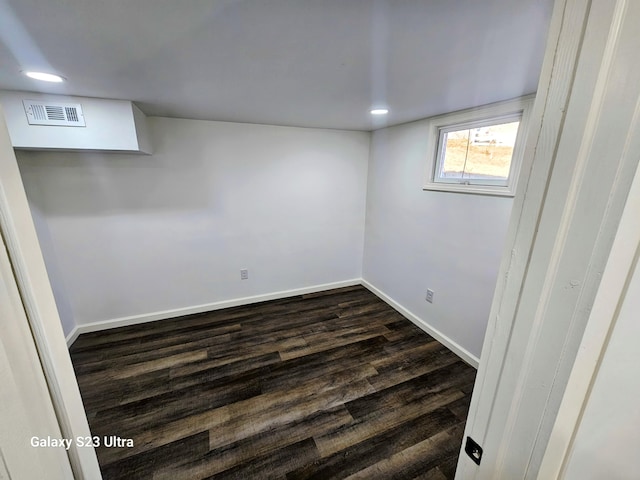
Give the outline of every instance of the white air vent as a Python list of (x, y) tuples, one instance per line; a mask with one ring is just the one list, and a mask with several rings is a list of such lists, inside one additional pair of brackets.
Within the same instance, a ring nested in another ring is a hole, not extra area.
[(85, 121), (80, 104), (57, 103), (28, 100), (23, 100), (24, 109), (27, 116), (28, 122), (31, 125), (65, 126), (86, 127)]

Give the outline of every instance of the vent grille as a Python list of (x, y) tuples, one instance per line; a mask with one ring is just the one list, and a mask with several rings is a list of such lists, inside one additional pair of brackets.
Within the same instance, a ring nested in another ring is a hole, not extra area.
[(44, 106), (40, 105), (33, 105), (32, 108), (34, 119), (39, 120), (47, 120), (47, 115)]
[(86, 126), (81, 104), (70, 104), (23, 100), (23, 104), (29, 125), (69, 126), (84, 127)]
[(77, 123), (79, 121), (78, 118), (77, 109), (73, 107), (65, 107), (65, 111), (67, 118), (68, 121)]
[(66, 120), (63, 108), (59, 106), (55, 106), (47, 105), (45, 108), (48, 120), (55, 120), (62, 121)]

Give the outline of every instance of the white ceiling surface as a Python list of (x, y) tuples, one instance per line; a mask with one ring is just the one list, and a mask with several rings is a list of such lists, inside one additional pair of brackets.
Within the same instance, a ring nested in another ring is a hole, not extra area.
[[(133, 100), (149, 115), (296, 126), (367, 130), (524, 95), (536, 91), (553, 1), (549, 0), (211, 0), (0, 0), (0, 89), (19, 90)], [(20, 70), (56, 71), (68, 79), (63, 85), (45, 84), (22, 76)], [(368, 111), (375, 106), (388, 106), (390, 113), (385, 119), (372, 119)]]

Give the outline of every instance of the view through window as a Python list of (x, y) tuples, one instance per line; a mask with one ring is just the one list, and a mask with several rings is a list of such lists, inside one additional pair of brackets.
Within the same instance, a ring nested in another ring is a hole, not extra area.
[(461, 128), (455, 126), (440, 130), (438, 163), (434, 180), (438, 182), (453, 183), (468, 183), (484, 185), (506, 185), (509, 178), (516, 139), (520, 120), (503, 123), (492, 124), (469, 128)]

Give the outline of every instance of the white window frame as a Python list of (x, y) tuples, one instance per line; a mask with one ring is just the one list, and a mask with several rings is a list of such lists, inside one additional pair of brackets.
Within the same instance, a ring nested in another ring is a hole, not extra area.
[[(531, 107), (535, 96), (531, 95), (516, 99), (446, 114), (431, 118), (428, 124), (428, 151), (424, 189), (438, 191), (513, 197), (521, 166), (525, 146)], [(443, 153), (441, 142), (444, 133), (452, 131), (514, 121), (519, 119), (520, 123), (514, 147), (509, 176), (505, 185), (500, 185), (504, 181), (483, 180), (481, 184), (466, 180), (436, 181), (436, 177), (439, 160)]]

